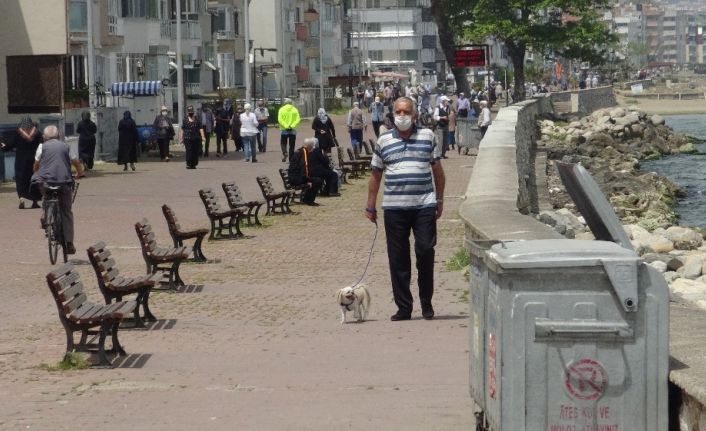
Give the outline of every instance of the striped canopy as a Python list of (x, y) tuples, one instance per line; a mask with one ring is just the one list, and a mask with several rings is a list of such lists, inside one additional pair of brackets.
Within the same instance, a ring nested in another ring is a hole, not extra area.
[(137, 81), (135, 82), (121, 82), (113, 83), (111, 87), (111, 92), (112, 96), (121, 96), (125, 95), (146, 96), (161, 94), (162, 85), (160, 81)]

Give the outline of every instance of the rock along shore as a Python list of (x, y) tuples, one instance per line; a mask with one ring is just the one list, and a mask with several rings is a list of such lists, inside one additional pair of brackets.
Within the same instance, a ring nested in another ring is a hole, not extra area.
[(649, 115), (639, 109), (618, 107), (598, 110), (585, 117), (547, 118), (538, 121), (540, 136), (537, 149), (547, 153), (547, 174), (550, 200), (553, 210), (543, 211), (537, 216), (540, 221), (551, 226), (568, 238), (593, 239), (592, 234), (580, 216), (562, 184), (555, 167), (555, 162), (580, 163), (590, 172), (616, 211), (637, 253), (650, 265), (662, 272), (670, 286), (670, 292), (706, 309), (706, 248), (703, 229), (676, 226), (677, 216), (672, 208), (675, 201), (684, 192), (669, 180), (653, 172), (643, 172), (639, 170), (641, 160), (652, 159), (675, 153), (696, 153), (693, 139), (669, 129), (661, 115)]

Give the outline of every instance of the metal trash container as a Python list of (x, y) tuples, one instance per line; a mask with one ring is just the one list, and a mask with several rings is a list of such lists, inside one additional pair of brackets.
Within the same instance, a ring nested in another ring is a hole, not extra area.
[(478, 149), (481, 139), (480, 129), (477, 125), (477, 119), (473, 118), (472, 119), (464, 118), (458, 118), (456, 128), (456, 144), (460, 148), (464, 148), (466, 152), (470, 149)]
[(469, 372), (470, 394), (482, 411), (485, 409), (485, 400), (484, 396), (486, 371), (484, 365), (486, 338), (486, 329), (485, 325), (486, 313), (486, 300), (488, 289), (488, 275), (487, 266), (485, 262), (486, 252), (489, 248), (500, 241), (494, 240), (485, 241), (479, 240), (466, 240), (466, 248), (469, 253), (470, 268), (469, 275), (469, 325), (470, 329), (469, 336)]
[[(480, 427), (497, 431), (602, 431), (657, 431), (667, 429), (668, 331), (669, 297), (668, 288), (663, 276), (637, 256), (610, 205), (585, 169), (575, 165), (559, 165), (562, 180), (597, 239), (593, 241), (561, 239), (503, 242), (494, 245), (487, 251), (471, 248), (471, 299), (479, 302), (471, 305), (471, 340), (481, 340), (484, 344), (470, 343), (471, 392), (482, 410)], [(474, 368), (474, 356), (480, 356), (481, 379)], [(475, 325), (473, 318), (485, 314), (481, 325)], [(474, 299), (474, 284), (482, 287)], [(474, 258), (478, 268), (474, 275)]]

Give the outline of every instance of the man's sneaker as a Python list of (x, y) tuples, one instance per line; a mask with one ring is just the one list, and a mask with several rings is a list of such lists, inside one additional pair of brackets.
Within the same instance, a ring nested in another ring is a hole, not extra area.
[(283, 155), (282, 158), (282, 162), (286, 162), (287, 158), (287, 155)]
[(407, 314), (402, 314), (402, 313), (398, 311), (398, 312), (391, 316), (390, 320), (393, 321), (398, 321), (409, 320), (411, 319), (411, 315)]
[(433, 319), (435, 313), (433, 308), (431, 304), (429, 304), (425, 306), (423, 304), (422, 309), (422, 315), (424, 319), (429, 320)]
[(73, 243), (70, 242), (66, 244), (66, 253), (69, 255), (76, 254), (76, 249)]

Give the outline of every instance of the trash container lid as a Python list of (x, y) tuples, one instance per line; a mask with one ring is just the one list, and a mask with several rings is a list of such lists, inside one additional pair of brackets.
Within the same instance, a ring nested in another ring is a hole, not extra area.
[(597, 240), (612, 241), (629, 250), (634, 250), (631, 243), (611, 205), (595, 181), (582, 165), (556, 162), (557, 167), (563, 184)]
[(496, 244), (488, 251), (486, 260), (489, 271), (499, 273), (503, 270), (537, 269), (542, 268), (550, 269), (576, 267), (602, 267), (611, 282), (611, 286), (615, 292), (625, 312), (635, 312), (638, 308), (638, 270), (640, 259), (635, 252), (627, 249), (613, 242), (564, 239), (554, 240), (542, 240), (522, 241)]
[(626, 249), (612, 242), (603, 241), (565, 239), (549, 239), (545, 240), (517, 241), (493, 245), (488, 253), (488, 261), (503, 269), (526, 268), (584, 267), (589, 266), (604, 266), (604, 261), (619, 261), (636, 262), (640, 259), (634, 252)]

